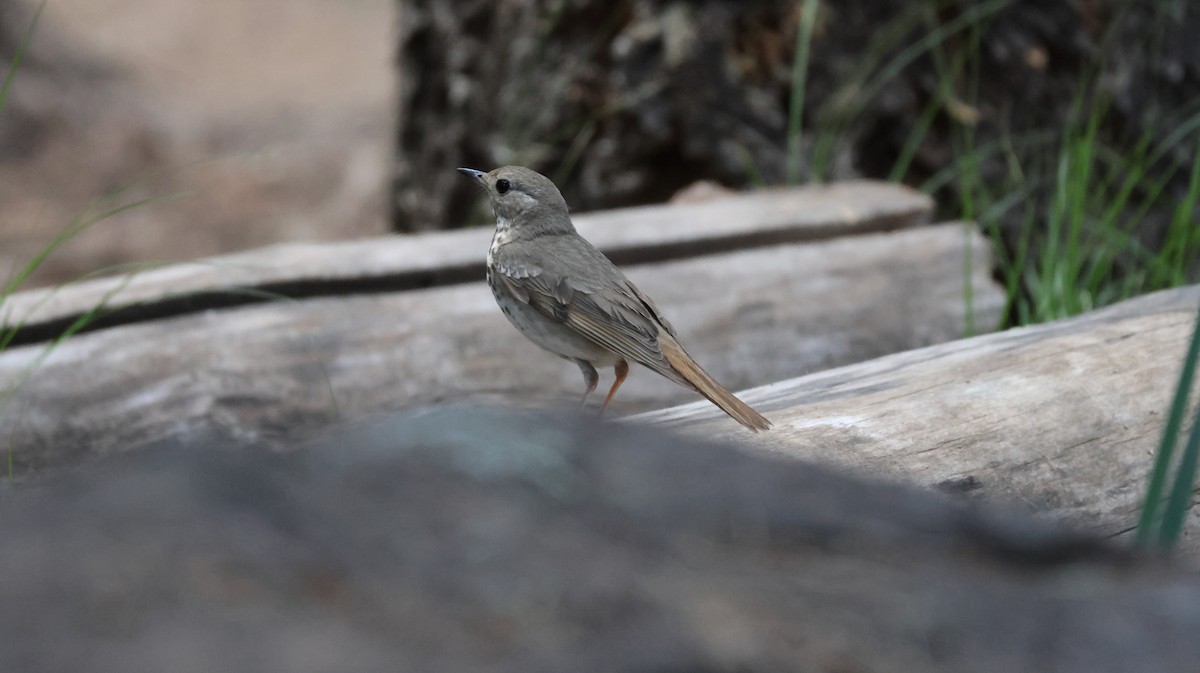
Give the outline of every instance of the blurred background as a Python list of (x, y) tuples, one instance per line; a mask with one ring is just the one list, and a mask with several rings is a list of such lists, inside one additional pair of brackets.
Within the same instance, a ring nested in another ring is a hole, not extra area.
[[(151, 199), (72, 238), (31, 277), (31, 284), (61, 283), (115, 264), (190, 258), (289, 240), (322, 240), (489, 224), (486, 208), (452, 168), (524, 163), (555, 178), (575, 211), (661, 202), (701, 180), (740, 189), (865, 177), (898, 181), (936, 196), (940, 219), (975, 219), (996, 244), (996, 276), (1007, 289), (1007, 324), (1053, 319), (1151, 290), (1197, 280), (1200, 251), (1200, 134), (1200, 10), (1184, 0), (849, 0), (755, 0), (695, 2), (664, 0), (213, 0), (76, 0), (47, 3), (0, 114), (0, 271), (18, 270), (99, 199), (103, 208)], [(29, 0), (0, 0), (0, 62), (12, 63), (37, 7)]]
[[(0, 114), (0, 277), (10, 277), (90, 208), (101, 210), (148, 198), (153, 200), (95, 224), (48, 257), (29, 284), (61, 283), (115, 264), (189, 259), (284, 241), (338, 239), (385, 233), (388, 178), (394, 115), (394, 4), (388, 0), (88, 0), (65, 2), (47, 1)], [(39, 6), (30, 0), (0, 0), (0, 66), (9, 65)]]

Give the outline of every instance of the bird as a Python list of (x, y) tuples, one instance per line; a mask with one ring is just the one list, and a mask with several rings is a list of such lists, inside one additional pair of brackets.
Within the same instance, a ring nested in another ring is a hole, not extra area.
[(506, 318), (521, 334), (546, 351), (575, 363), (581, 370), (586, 388), (579, 405), (583, 406), (599, 382), (597, 367), (612, 366), (616, 377), (600, 409), (601, 415), (628, 375), (631, 360), (680, 385), (698, 392), (751, 431), (769, 430), (772, 423), (715, 380), (682, 348), (675, 330), (652, 301), (602, 253), (576, 231), (563, 195), (549, 178), (531, 169), (519, 166), (505, 166), (486, 172), (470, 168), (456, 169), (486, 190), (496, 221), (495, 232), (487, 255), (486, 280)]

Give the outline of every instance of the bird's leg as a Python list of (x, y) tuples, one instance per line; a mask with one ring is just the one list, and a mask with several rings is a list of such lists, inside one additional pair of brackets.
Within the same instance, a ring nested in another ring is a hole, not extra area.
[(582, 409), (587, 399), (597, 386), (599, 378), (597, 371), (588, 361), (580, 359), (575, 359), (574, 361), (580, 369), (583, 375), (586, 386), (586, 389), (579, 403)]
[(600, 410), (601, 415), (627, 376), (629, 371), (628, 363), (623, 359), (614, 366), (615, 380)]

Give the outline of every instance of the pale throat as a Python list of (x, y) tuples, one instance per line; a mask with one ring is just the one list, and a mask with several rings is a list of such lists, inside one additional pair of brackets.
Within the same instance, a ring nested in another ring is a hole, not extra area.
[(488, 261), (491, 262), (491, 258), (496, 250), (500, 247), (512, 241), (513, 235), (510, 221), (506, 218), (501, 216), (497, 216), (495, 232), (491, 244), (488, 255)]

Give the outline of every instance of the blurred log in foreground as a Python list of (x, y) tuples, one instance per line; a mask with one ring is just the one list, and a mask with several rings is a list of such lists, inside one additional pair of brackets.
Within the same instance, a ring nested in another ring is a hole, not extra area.
[(1014, 671), (1191, 673), (1200, 657), (1200, 583), (1193, 572), (1141, 560), (1028, 518), (971, 507), (926, 493), (839, 476), (824, 469), (632, 428), (472, 410), (401, 417), (332, 433), (299, 452), (223, 451), (232, 441), (196, 438), (192, 445), (125, 456), (88, 469), (62, 473), (0, 496), (0, 669), (118, 671), (412, 671), (466, 673), (473, 671), (848, 671), (1010, 673)]

